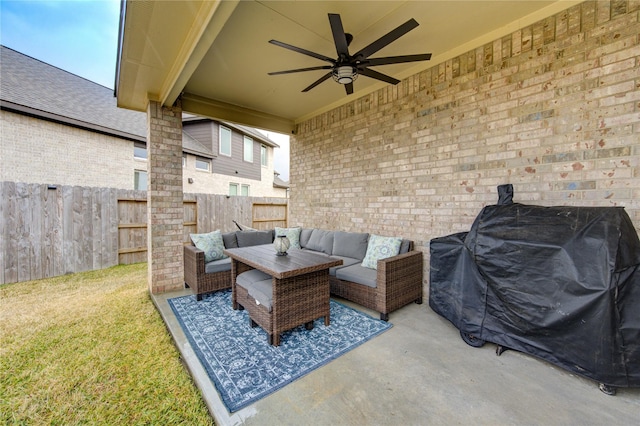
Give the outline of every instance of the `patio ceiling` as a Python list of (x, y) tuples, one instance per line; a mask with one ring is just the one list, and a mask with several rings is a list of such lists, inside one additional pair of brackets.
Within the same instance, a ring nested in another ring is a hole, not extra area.
[(343, 86), (330, 79), (306, 93), (300, 91), (323, 75), (324, 70), (272, 76), (268, 72), (323, 65), (328, 63), (268, 43), (272, 38), (333, 58), (337, 57), (327, 13), (340, 13), (345, 31), (355, 36), (349, 48), (352, 54), (413, 17), (419, 26), (372, 56), (377, 57), (429, 53), (433, 54), (431, 61), (380, 66), (373, 69), (400, 80), (567, 8), (579, 2), (569, 1), (282, 1), (129, 1), (123, 2), (123, 9), (116, 80), (116, 92), (119, 107), (144, 111), (150, 99), (171, 106), (181, 94), (183, 111), (260, 128), (289, 133), (297, 123), (379, 89), (387, 84), (361, 75), (354, 83), (354, 94), (347, 96)]

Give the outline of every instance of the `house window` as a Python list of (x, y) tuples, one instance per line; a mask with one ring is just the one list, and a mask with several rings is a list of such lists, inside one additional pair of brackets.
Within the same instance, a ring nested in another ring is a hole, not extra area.
[(232, 134), (230, 129), (226, 128), (227, 127), (220, 126), (219, 137), (219, 151), (221, 155), (231, 156), (231, 138)]
[(244, 161), (253, 163), (253, 142), (252, 138), (245, 136), (244, 137)]
[(135, 143), (134, 146), (134, 159), (141, 160), (147, 160), (147, 149), (145, 144), (139, 143)]
[(207, 159), (199, 157), (196, 157), (196, 159), (195, 166), (197, 170), (205, 171), (209, 172), (210, 170), (210, 161)]
[(139, 170), (135, 170), (134, 173), (134, 189), (137, 190), (142, 190), (146, 191), (147, 189), (147, 172), (145, 171)]
[(235, 196), (239, 195), (244, 196), (249, 196), (249, 191), (250, 185), (242, 185), (235, 183), (230, 183), (229, 186), (229, 195), (231, 196)]
[(261, 145), (261, 165), (266, 167), (267, 166), (268, 166), (267, 147), (263, 145)]

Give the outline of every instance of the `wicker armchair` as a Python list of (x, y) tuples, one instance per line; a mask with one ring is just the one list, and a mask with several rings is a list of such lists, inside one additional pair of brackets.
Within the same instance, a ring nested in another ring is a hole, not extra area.
[(231, 288), (231, 270), (211, 273), (206, 273), (205, 266), (204, 252), (198, 249), (193, 245), (189, 244), (184, 246), (184, 277), (185, 285), (192, 289), (198, 301), (202, 300), (202, 295), (211, 292), (228, 288)]
[(413, 251), (413, 244), (410, 245), (409, 252), (377, 261), (377, 287), (371, 287), (357, 283), (338, 279), (334, 276), (330, 276), (330, 286), (332, 295), (338, 296), (379, 312), (381, 320), (388, 321), (389, 313), (394, 311), (412, 302), (421, 304), (423, 297), (423, 288), (422, 284), (423, 274), (423, 254), (419, 251)]

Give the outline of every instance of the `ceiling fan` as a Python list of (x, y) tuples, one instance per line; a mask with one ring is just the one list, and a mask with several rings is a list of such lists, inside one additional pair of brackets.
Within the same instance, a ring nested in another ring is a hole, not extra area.
[(344, 85), (347, 95), (353, 94), (353, 82), (360, 74), (368, 77), (392, 84), (397, 84), (401, 81), (368, 68), (374, 66), (430, 60), (431, 53), (375, 58), (368, 57), (380, 50), (415, 28), (419, 25), (415, 20), (411, 19), (367, 46), (352, 55), (349, 52), (348, 47), (353, 39), (352, 35), (344, 32), (340, 14), (328, 14), (328, 15), (338, 58), (334, 59), (317, 53), (275, 40), (270, 40), (269, 43), (309, 56), (331, 63), (331, 65), (320, 66), (273, 72), (268, 73), (268, 75), (277, 75), (319, 70), (331, 70), (301, 91), (307, 92), (332, 77), (337, 82)]

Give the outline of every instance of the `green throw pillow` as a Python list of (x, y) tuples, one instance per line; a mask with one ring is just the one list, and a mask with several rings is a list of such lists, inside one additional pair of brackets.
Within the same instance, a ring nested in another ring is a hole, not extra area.
[(291, 228), (283, 228), (275, 227), (275, 237), (285, 235), (289, 239), (290, 243), (290, 248), (294, 248), (301, 249), (300, 240), (301, 227)]
[(228, 257), (222, 252), (225, 248), (221, 232), (218, 230), (204, 234), (190, 234), (190, 237), (193, 243), (196, 247), (204, 252), (205, 258), (205, 263), (208, 263), (212, 261), (222, 259)]
[(401, 238), (389, 237), (385, 237), (371, 234), (369, 238), (366, 254), (361, 266), (372, 269), (377, 269), (377, 260), (384, 259), (398, 255), (402, 240)]

